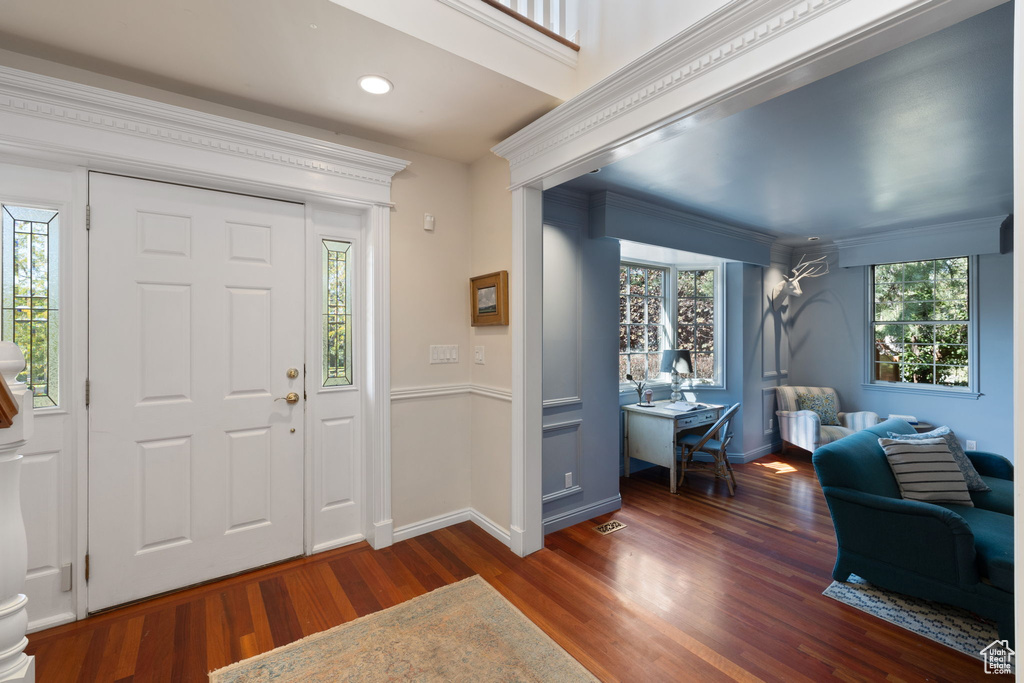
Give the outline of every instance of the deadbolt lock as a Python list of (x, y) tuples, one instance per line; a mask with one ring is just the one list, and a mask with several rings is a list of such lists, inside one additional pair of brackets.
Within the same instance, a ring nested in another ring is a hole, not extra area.
[(294, 379), (298, 377), (299, 373), (298, 369), (294, 368), (288, 369), (286, 374), (289, 379)]

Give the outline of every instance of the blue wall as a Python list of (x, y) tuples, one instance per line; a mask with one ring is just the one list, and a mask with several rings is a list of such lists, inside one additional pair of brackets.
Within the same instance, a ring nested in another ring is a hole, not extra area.
[(790, 299), (789, 322), (791, 362), (789, 385), (832, 386), (838, 391), (843, 410), (873, 410), (884, 418), (890, 413), (909, 414), (932, 424), (950, 426), (961, 440), (976, 440), (979, 448), (1013, 458), (1013, 404), (1012, 255), (991, 254), (978, 256), (978, 358), (980, 376), (978, 390), (982, 395), (978, 399), (913, 394), (897, 389), (865, 388), (866, 326), (868, 322), (866, 289), (869, 267), (833, 268), (828, 275), (802, 281), (804, 296)]

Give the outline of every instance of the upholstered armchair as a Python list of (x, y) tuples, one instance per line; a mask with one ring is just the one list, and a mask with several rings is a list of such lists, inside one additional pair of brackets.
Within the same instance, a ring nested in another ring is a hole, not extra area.
[[(838, 395), (834, 389), (826, 387), (783, 386), (776, 388), (779, 427), (784, 447), (788, 443), (812, 452), (821, 446), (853, 433), (873, 426), (879, 422), (879, 415), (870, 411), (864, 411), (845, 413), (839, 411)], [(813, 410), (801, 409), (798, 394), (820, 397), (827, 403), (829, 396), (835, 411), (837, 424), (824, 424), (820, 414)]]

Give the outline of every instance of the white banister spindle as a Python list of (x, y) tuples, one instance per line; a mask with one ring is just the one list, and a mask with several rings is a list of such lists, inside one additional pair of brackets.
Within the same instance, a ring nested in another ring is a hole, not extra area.
[(10, 388), (19, 411), (9, 428), (0, 429), (0, 683), (30, 683), (35, 681), (35, 660), (24, 653), (28, 641), (26, 634), (28, 621), (27, 598), (23, 592), (27, 569), (27, 541), (20, 501), (20, 487), (22, 456), (17, 451), (23, 447), (32, 433), (33, 395), (25, 384), (16, 382), (15, 378), (25, 366), (24, 356), (19, 348), (11, 342), (0, 342), (0, 373)]
[(568, 2), (565, 0), (553, 0), (556, 4), (555, 17), (556, 15), (556, 25), (555, 32), (564, 37), (569, 38), (566, 24), (567, 18), (566, 6)]

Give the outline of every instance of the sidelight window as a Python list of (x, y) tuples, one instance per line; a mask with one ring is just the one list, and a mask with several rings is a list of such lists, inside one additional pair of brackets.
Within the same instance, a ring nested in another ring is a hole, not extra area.
[(35, 407), (53, 407), (59, 404), (59, 213), (51, 209), (33, 208), (2, 204), (2, 322), (0, 336), (5, 341), (12, 341), (20, 347), (26, 358), (26, 369), (17, 377), (33, 390)]

